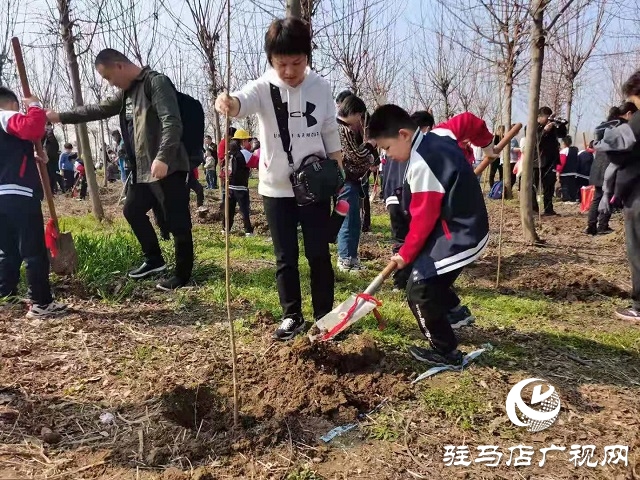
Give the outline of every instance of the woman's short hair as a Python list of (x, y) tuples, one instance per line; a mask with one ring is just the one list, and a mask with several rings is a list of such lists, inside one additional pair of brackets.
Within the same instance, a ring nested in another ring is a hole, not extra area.
[(264, 48), (270, 65), (271, 64), (273, 55), (305, 55), (308, 59), (311, 55), (312, 46), (311, 41), (311, 34), (309, 26), (306, 22), (298, 18), (293, 17), (289, 17), (284, 19), (277, 19), (272, 22), (265, 35), (265, 44)]

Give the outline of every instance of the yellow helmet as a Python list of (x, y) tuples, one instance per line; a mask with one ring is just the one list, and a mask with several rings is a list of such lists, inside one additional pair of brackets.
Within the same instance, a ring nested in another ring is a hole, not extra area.
[(233, 139), (238, 140), (248, 140), (252, 138), (250, 134), (246, 130), (242, 129), (237, 129), (233, 137)]

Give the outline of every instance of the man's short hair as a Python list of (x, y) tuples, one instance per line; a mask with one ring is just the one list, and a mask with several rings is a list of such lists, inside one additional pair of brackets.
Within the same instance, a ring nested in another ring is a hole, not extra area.
[(370, 118), (369, 125), (369, 136), (374, 139), (379, 138), (393, 138), (397, 137), (401, 129), (407, 129), (413, 131), (417, 129), (417, 124), (405, 110), (396, 105), (390, 104), (386, 104), (376, 109)]
[(433, 117), (426, 109), (421, 111), (416, 111), (411, 115), (411, 119), (417, 124), (419, 128), (424, 128), (426, 127), (433, 128), (435, 122)]
[(298, 18), (293, 17), (289, 17), (284, 19), (277, 19), (272, 22), (265, 35), (265, 44), (264, 48), (269, 64), (271, 65), (273, 55), (304, 55), (310, 59), (312, 49), (310, 29), (308, 23)]
[(640, 70), (638, 70), (629, 77), (622, 87), (622, 93), (627, 97), (632, 96), (630, 95), (640, 96)]
[(538, 115), (540, 115), (551, 116), (553, 112), (550, 107), (544, 106), (539, 109)]
[(5, 87), (0, 87), (0, 104), (6, 104), (10, 102), (14, 102), (19, 103), (18, 97), (16, 95), (13, 91)]
[(124, 54), (117, 50), (108, 48), (99, 52), (96, 57), (94, 63), (96, 67), (99, 65), (107, 66), (111, 66), (116, 63), (132, 64), (131, 62)]

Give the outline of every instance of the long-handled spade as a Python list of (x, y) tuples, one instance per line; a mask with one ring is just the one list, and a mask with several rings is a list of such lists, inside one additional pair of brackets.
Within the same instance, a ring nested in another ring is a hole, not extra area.
[(382, 318), (376, 309), (383, 304), (372, 296), (380, 289), (385, 280), (397, 269), (397, 263), (392, 261), (388, 263), (384, 270), (377, 275), (364, 292), (353, 295), (316, 322), (315, 326), (310, 330), (309, 337), (311, 341), (325, 341), (331, 339), (357, 321), (373, 311), (381, 329), (385, 327)]
[[(45, 241), (50, 253), (52, 271), (60, 275), (71, 275), (77, 270), (78, 259), (72, 235), (67, 232), (60, 232), (48, 172), (46, 166), (37, 161), (37, 167), (39, 172), (44, 193), (50, 214), (50, 218), (45, 228)], [(25, 97), (30, 97), (31, 95), (19, 38), (13, 37), (12, 43), (16, 65)], [(35, 144), (36, 154), (42, 158), (46, 158), (41, 141), (37, 140)]]

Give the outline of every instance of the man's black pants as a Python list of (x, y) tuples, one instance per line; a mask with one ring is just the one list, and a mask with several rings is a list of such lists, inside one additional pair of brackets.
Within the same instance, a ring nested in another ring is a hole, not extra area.
[(0, 297), (16, 296), (20, 275), (20, 268), (23, 261), (25, 262), (29, 298), (37, 305), (44, 306), (52, 302), (52, 298), (49, 277), (49, 259), (44, 237), (44, 222), (40, 202), (36, 199), (8, 195), (0, 197)]
[(609, 221), (611, 217), (611, 213), (602, 213), (598, 212), (598, 208), (604, 194), (602, 187), (595, 187), (594, 195), (590, 207), (588, 214), (588, 225), (589, 229), (599, 231), (606, 231), (609, 227)]
[(194, 255), (193, 251), (192, 226), (189, 207), (189, 188), (187, 184), (187, 172), (176, 172), (160, 180), (155, 185), (148, 183), (131, 183), (128, 190), (124, 206), (123, 212), (141, 246), (146, 262), (152, 264), (163, 264), (164, 262), (156, 233), (147, 214), (155, 207), (158, 212), (163, 214), (168, 231), (173, 234), (176, 262), (175, 275), (185, 282), (190, 279), (193, 267)]
[(631, 295), (634, 309), (640, 310), (640, 186), (636, 186), (624, 203), (625, 236), (627, 249), (627, 254), (631, 272), (632, 287), (632, 291)]
[(463, 269), (458, 269), (450, 272), (417, 282), (410, 279), (406, 290), (410, 307), (422, 332), (429, 341), (434, 349), (441, 353), (446, 354), (457, 348), (458, 342), (447, 317), (448, 312), (460, 304), (460, 299), (451, 288)]
[[(548, 168), (543, 168), (542, 184), (542, 188), (544, 211), (546, 213), (554, 213), (553, 200), (556, 178), (556, 174), (551, 166)], [(533, 209), (536, 213), (539, 209), (537, 198), (537, 194), (540, 186), (540, 169), (534, 168), (533, 173), (533, 189), (532, 193), (533, 197)]]
[(309, 263), (311, 291), (314, 318), (320, 318), (333, 309), (335, 278), (329, 248), (329, 238), (331, 205), (329, 201), (301, 207), (297, 205), (295, 199), (290, 197), (278, 198), (263, 196), (264, 208), (272, 239), (277, 268), (276, 275), (277, 286), (284, 317), (302, 317), (302, 299), (298, 266), (299, 252), (297, 226), (301, 225), (304, 243), (305, 255)]

